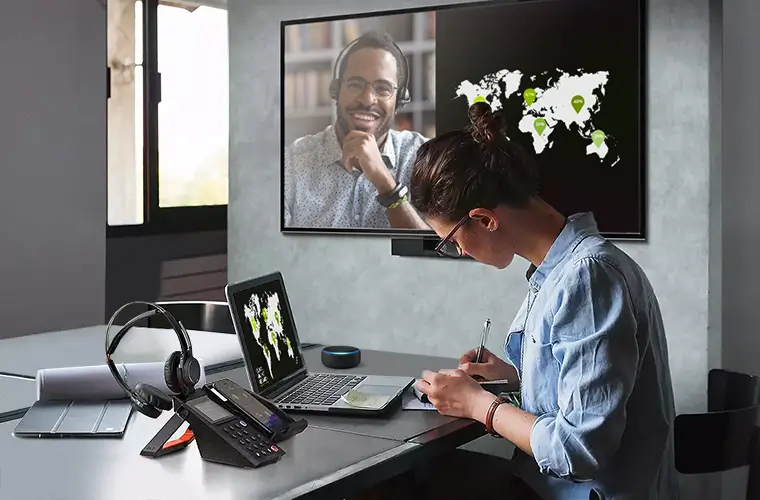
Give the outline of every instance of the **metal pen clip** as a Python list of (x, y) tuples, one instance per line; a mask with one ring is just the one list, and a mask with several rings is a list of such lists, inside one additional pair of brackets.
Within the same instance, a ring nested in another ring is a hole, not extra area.
[(479, 347), (476, 356), (475, 362), (482, 363), (485, 349), (485, 346), (487, 343), (490, 330), (490, 325), (491, 323), (490, 318), (487, 318), (484, 324)]

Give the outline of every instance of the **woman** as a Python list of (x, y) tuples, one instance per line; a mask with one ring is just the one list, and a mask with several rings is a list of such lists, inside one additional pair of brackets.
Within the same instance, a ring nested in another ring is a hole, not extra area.
[[(449, 498), (524, 498), (499, 485), (511, 469), (543, 499), (674, 499), (678, 496), (672, 449), (674, 406), (665, 333), (656, 297), (644, 272), (629, 256), (599, 235), (592, 213), (565, 217), (538, 196), (538, 178), (530, 159), (502, 133), (502, 116), (481, 101), (469, 108), (471, 126), (433, 138), (419, 149), (410, 188), (413, 206), (442, 239), (439, 252), (466, 256), (502, 270), (518, 255), (531, 263), (527, 273), (527, 296), (512, 324), (505, 345), (506, 362), (488, 351), (481, 363), (473, 363), (474, 350), (463, 355), (458, 369), (424, 373), (417, 386), (442, 414), (478, 420), (491, 433), (516, 445), (515, 455), (499, 475), (500, 459), (490, 458), (490, 480), (474, 470), (464, 470), (469, 461), (458, 456), (459, 465), (449, 472), (429, 474), (432, 485)], [(520, 398), (512, 403), (483, 390), (475, 380), (476, 375), (485, 379), (520, 378)], [(480, 456), (476, 468), (485, 467)], [(475, 494), (475, 485), (485, 492)]]

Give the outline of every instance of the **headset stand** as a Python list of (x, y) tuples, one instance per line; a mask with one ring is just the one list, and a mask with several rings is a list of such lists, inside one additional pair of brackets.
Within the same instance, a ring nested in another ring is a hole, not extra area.
[(193, 431), (189, 427), (186, 431), (180, 438), (170, 441), (169, 440), (185, 421), (181, 415), (175, 412), (167, 422), (141, 451), (139, 455), (155, 458), (163, 456), (186, 448), (195, 438)]

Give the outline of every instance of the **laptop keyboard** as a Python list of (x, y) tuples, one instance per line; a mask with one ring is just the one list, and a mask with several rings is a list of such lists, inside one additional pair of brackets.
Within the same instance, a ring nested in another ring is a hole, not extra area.
[(365, 376), (360, 376), (336, 374), (314, 374), (310, 375), (292, 391), (276, 397), (274, 403), (305, 405), (331, 405), (339, 400), (343, 394), (345, 394), (367, 377)]

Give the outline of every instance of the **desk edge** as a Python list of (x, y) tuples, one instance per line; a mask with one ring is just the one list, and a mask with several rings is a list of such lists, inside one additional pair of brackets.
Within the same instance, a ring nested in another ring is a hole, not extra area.
[(315, 493), (326, 486), (334, 485), (339, 482), (357, 473), (371, 468), (391, 459), (408, 452), (413, 449), (420, 448), (419, 444), (406, 442), (371, 457), (362, 460), (337, 471), (305, 483), (287, 492), (270, 499), (273, 500), (290, 500), (302, 497), (310, 493)]

